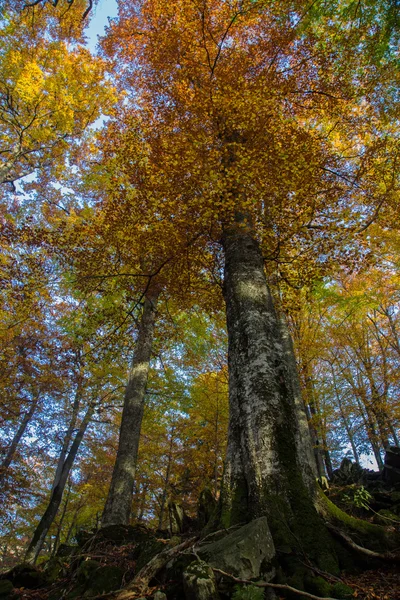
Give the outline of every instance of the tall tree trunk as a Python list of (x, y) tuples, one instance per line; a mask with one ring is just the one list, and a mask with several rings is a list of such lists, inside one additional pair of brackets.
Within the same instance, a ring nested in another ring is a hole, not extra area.
[(225, 276), (224, 291), (227, 315), (230, 416), (227, 454), (222, 492), (221, 519), (224, 526), (268, 514), (272, 528), (285, 528), (284, 522), (301, 525), (293, 516), (301, 513), (309, 519), (308, 528), (313, 529), (311, 522), (318, 523), (316, 529), (322, 529), (313, 504), (315, 492), (315, 465), (291, 340), (286, 328), (282, 326), (276, 314), (266, 280), (261, 252), (252, 231), (243, 218), (238, 217), (237, 222), (224, 231), (222, 241), (225, 254)]
[(25, 557), (28, 562), (35, 562), (43, 546), (47, 534), (53, 522), (61, 503), (63, 494), (65, 487), (85, 432), (91, 420), (94, 410), (94, 404), (90, 404), (76, 434), (63, 466), (62, 472), (57, 484), (52, 492), (48, 506), (39, 523), (35, 531), (29, 546)]
[(29, 411), (25, 413), (19, 426), (17, 431), (14, 436), (9, 448), (0, 466), (0, 482), (4, 477), (7, 470), (12, 462), (19, 443), (23, 436), (34, 414), (37, 407), (39, 400), (37, 396), (32, 402)]
[(141, 427), (143, 415), (145, 395), (154, 336), (154, 330), (156, 314), (156, 307), (159, 291), (147, 292), (144, 302), (143, 311), (136, 344), (134, 356), (125, 393), (117, 456), (113, 472), (112, 479), (102, 519), (102, 527), (117, 524), (128, 524), (130, 519), (132, 504), (132, 499)]

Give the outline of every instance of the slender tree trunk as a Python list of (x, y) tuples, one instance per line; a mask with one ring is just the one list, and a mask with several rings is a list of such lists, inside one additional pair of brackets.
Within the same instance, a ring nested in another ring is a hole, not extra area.
[(58, 482), (52, 492), (49, 504), (36, 529), (27, 551), (25, 559), (29, 562), (35, 562), (43, 546), (47, 534), (53, 522), (61, 503), (63, 494), (65, 487), (85, 432), (91, 420), (94, 410), (94, 404), (91, 404), (82, 420), (79, 428), (76, 434), (63, 466), (62, 472)]
[(318, 477), (320, 479), (326, 476), (326, 472), (324, 462), (324, 453), (320, 438), (320, 428), (319, 424), (321, 420), (317, 404), (315, 400), (314, 388), (312, 376), (312, 370), (309, 364), (303, 363), (301, 367), (301, 377), (303, 384), (303, 390), (305, 397), (306, 410), (307, 414), (310, 433)]
[(148, 484), (144, 484), (141, 495), (141, 500), (137, 518), (137, 521), (140, 522), (143, 520), (146, 504), (146, 501), (148, 488)]
[(395, 429), (393, 425), (391, 423), (390, 428), (390, 429), (394, 442), (395, 446), (399, 447), (399, 441), (396, 430)]
[(363, 420), (368, 439), (371, 445), (379, 470), (383, 470), (383, 461), (380, 452), (378, 444), (376, 443), (377, 435), (373, 419), (373, 415), (370, 414), (366, 405), (364, 401), (360, 401), (356, 395), (362, 419)]
[(156, 308), (159, 292), (155, 291), (146, 295), (134, 356), (125, 393), (117, 456), (113, 472), (111, 484), (102, 519), (102, 527), (117, 524), (128, 524), (130, 519), (132, 504), (132, 498), (135, 475), (140, 434), (143, 415), (145, 395), (153, 343), (156, 312)]
[(170, 439), (169, 450), (167, 465), (166, 473), (164, 481), (164, 488), (162, 494), (160, 510), (159, 518), (158, 523), (158, 529), (161, 530), (162, 528), (163, 519), (168, 493), (168, 489), (171, 470), (172, 460), (172, 451), (174, 443), (174, 435), (175, 427), (173, 427), (171, 431), (171, 435)]
[(71, 417), (67, 430), (64, 436), (63, 442), (53, 482), (52, 491), (56, 487), (60, 479), (64, 464), (76, 425), (79, 413), (80, 406), (82, 398), (83, 386), (83, 377), (79, 374), (77, 386), (75, 393)]
[(68, 487), (67, 493), (63, 503), (63, 507), (61, 513), (59, 522), (57, 526), (57, 531), (54, 542), (52, 556), (56, 554), (59, 546), (61, 537), (62, 529), (68, 506), (70, 497), (71, 489), (71, 482), (70, 480)]
[(6, 472), (13, 460), (19, 443), (23, 436), (34, 414), (37, 407), (39, 400), (37, 396), (32, 402), (29, 411), (25, 413), (19, 426), (17, 431), (14, 436), (9, 448), (0, 466), (0, 481), (5, 477)]
[(356, 464), (360, 465), (359, 455), (357, 449), (355, 445), (353, 433), (347, 419), (343, 406), (342, 400), (338, 388), (336, 375), (332, 364), (330, 365), (333, 379), (335, 394), (339, 408), (340, 413), (352, 450), (353, 454)]
[(227, 312), (230, 418), (228, 434), (228, 444), (222, 495), (222, 522), (226, 525), (264, 515), (273, 515), (278, 511), (292, 512), (295, 499), (312, 507), (315, 490), (315, 465), (291, 340), (286, 328), (282, 326), (276, 314), (266, 280), (261, 252), (250, 228), (238, 216), (238, 222), (224, 232), (222, 241), (225, 252), (225, 275), (224, 292)]

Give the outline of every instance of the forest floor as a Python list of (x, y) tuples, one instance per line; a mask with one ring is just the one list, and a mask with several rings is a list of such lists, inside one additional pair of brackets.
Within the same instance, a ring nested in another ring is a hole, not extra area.
[[(358, 600), (400, 600), (400, 572), (397, 566), (389, 566), (383, 569), (365, 571), (361, 575), (343, 576), (343, 581), (355, 591), (354, 597)], [(45, 588), (38, 590), (30, 590), (22, 589), (16, 590), (16, 599), (27, 600), (46, 600), (51, 590), (54, 594), (54, 589)], [(149, 595), (149, 599), (154, 593), (154, 588)], [(301, 595), (298, 600), (301, 600)]]
[(384, 569), (364, 571), (361, 575), (344, 577), (345, 583), (355, 590), (355, 597), (359, 600), (400, 600), (400, 573), (398, 565), (394, 565)]

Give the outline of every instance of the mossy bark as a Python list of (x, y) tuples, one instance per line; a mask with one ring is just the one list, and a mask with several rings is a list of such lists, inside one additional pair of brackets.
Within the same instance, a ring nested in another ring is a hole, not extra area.
[(221, 522), (226, 527), (238, 522), (251, 520), (264, 515), (268, 517), (276, 546), (301, 546), (302, 550), (328, 571), (337, 571), (337, 565), (331, 539), (316, 511), (314, 504), (316, 498), (315, 465), (290, 335), (277, 316), (266, 280), (261, 250), (247, 219), (238, 215), (235, 223), (224, 231), (222, 242), (225, 253), (225, 271), (224, 292), (227, 312), (230, 415), (227, 456), (221, 496)]

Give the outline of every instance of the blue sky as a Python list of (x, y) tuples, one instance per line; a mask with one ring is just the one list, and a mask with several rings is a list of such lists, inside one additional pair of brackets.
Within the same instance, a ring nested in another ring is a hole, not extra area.
[(117, 4), (116, 0), (99, 0), (99, 3), (94, 7), (90, 23), (86, 33), (88, 40), (88, 45), (91, 51), (95, 51), (99, 35), (103, 35), (105, 26), (108, 24), (108, 18), (112, 18), (117, 16)]

